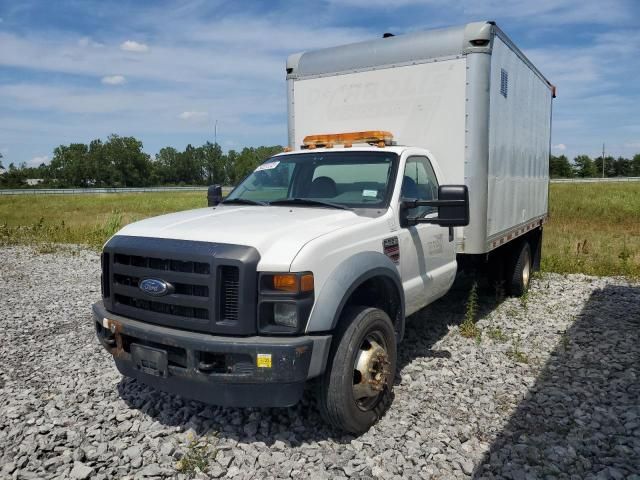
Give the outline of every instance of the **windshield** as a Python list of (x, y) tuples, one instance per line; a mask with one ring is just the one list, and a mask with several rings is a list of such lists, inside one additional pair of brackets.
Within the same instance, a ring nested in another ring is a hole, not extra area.
[(312, 207), (337, 205), (352, 208), (379, 208), (387, 206), (391, 195), (391, 186), (395, 178), (397, 167), (397, 155), (389, 152), (341, 152), (307, 153), (272, 157), (262, 164), (230, 193), (224, 201), (230, 203), (267, 204), (271, 203), (286, 204), (288, 200), (298, 205), (306, 205)]

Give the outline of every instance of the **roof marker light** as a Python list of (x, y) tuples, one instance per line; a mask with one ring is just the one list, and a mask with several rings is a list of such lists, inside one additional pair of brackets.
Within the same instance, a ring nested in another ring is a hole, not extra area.
[(381, 148), (387, 145), (392, 145), (393, 139), (393, 133), (386, 131), (363, 131), (359, 132), (351, 132), (332, 134), (309, 135), (304, 138), (302, 148), (305, 149), (313, 149), (319, 147), (331, 148), (335, 145), (342, 145), (346, 147), (350, 147), (355, 143), (367, 143), (372, 145), (376, 145)]

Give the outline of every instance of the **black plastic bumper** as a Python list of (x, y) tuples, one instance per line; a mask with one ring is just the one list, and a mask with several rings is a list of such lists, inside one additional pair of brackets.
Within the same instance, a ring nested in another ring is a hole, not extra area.
[(93, 316), (97, 335), (100, 342), (114, 357), (117, 368), (123, 375), (137, 379), (152, 387), (215, 405), (242, 407), (280, 407), (293, 405), (299, 401), (307, 379), (317, 376), (324, 371), (331, 341), (331, 335), (291, 337), (226, 337), (180, 330), (137, 321), (108, 312), (101, 301), (93, 305)]

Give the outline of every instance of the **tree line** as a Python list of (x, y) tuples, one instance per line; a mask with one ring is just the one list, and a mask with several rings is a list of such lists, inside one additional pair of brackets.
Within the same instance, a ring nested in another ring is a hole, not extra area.
[(27, 179), (43, 179), (38, 186), (55, 188), (76, 187), (80, 188), (95, 187), (128, 187), (198, 185), (220, 184), (233, 185), (240, 181), (266, 159), (283, 150), (283, 146), (246, 147), (239, 151), (233, 150), (223, 153), (219, 144), (207, 142), (200, 146), (187, 145), (183, 152), (171, 147), (162, 148), (153, 158), (143, 151), (143, 143), (135, 138), (112, 135), (105, 141), (96, 138), (88, 144), (76, 143), (58, 146), (54, 149), (52, 161), (32, 168), (23, 163), (16, 167), (12, 162), (5, 170), (0, 160), (0, 167), (5, 171), (0, 177), (0, 187), (18, 188), (27, 186)]
[[(235, 185), (267, 158), (282, 151), (282, 146), (246, 147), (239, 151), (233, 150), (224, 153), (217, 143), (207, 142), (200, 146), (187, 145), (183, 152), (171, 147), (164, 147), (153, 157), (144, 152), (142, 142), (133, 137), (111, 135), (105, 142), (97, 138), (88, 144), (76, 143), (55, 147), (51, 163), (29, 168), (25, 163), (17, 166), (11, 162), (5, 170), (0, 153), (0, 188), (19, 188), (28, 186), (27, 179), (42, 179), (40, 187), (80, 187), (126, 187), (198, 185), (209, 185), (214, 184)], [(593, 159), (586, 155), (579, 155), (571, 161), (564, 155), (556, 156), (551, 155), (549, 169), (551, 178), (602, 177), (602, 156)], [(640, 153), (630, 159), (605, 157), (605, 177), (629, 176), (640, 176)]]
[[(555, 156), (551, 155), (549, 167), (551, 178), (578, 178), (603, 177), (603, 163), (602, 156), (593, 159), (586, 155), (578, 155), (571, 163), (565, 155)], [(636, 154), (632, 159), (621, 157), (615, 158), (611, 156), (604, 156), (604, 177), (640, 177), (640, 154)]]

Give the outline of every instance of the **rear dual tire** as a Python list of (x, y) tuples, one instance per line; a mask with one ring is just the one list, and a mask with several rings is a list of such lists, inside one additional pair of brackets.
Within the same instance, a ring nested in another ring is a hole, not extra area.
[(529, 242), (523, 241), (520, 247), (514, 250), (514, 254), (512, 262), (509, 267), (508, 272), (507, 283), (508, 293), (512, 296), (519, 297), (525, 294), (529, 287), (530, 280), (532, 269), (532, 259), (531, 248)]
[(519, 297), (525, 294), (529, 287), (530, 280), (534, 265), (531, 246), (528, 241), (524, 240), (514, 246), (493, 252), (489, 265), (489, 269), (488, 276), (490, 285), (496, 288), (504, 288), (507, 294), (515, 297)]

